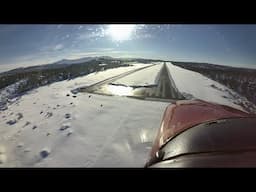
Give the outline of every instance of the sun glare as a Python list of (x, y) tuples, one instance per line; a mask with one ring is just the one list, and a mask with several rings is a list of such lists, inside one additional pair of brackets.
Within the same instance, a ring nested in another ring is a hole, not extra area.
[(133, 88), (129, 87), (119, 86), (112, 85), (108, 85), (108, 87), (107, 88), (110, 93), (115, 95), (122, 96), (127, 96), (132, 95)]
[(134, 33), (135, 25), (129, 24), (113, 24), (115, 25), (110, 25), (107, 30), (107, 34), (111, 36), (114, 41), (121, 41), (130, 40), (132, 36), (133, 31)]

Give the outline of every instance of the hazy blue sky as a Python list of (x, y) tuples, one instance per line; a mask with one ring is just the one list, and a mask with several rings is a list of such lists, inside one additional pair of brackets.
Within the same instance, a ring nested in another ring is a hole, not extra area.
[(50, 63), (63, 59), (74, 59), (88, 56), (105, 55), (116, 57), (137, 57), (166, 59), (170, 60), (193, 61), (214, 63), (224, 65), (251, 67), (256, 68), (256, 25), (153, 25), (82, 25), (0, 25), (0, 66), (13, 64), (22, 65), (30, 65)]

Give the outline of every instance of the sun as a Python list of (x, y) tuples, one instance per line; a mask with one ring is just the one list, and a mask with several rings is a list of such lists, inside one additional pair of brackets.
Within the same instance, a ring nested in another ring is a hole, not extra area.
[(110, 25), (107, 30), (107, 34), (111, 36), (114, 41), (120, 41), (118, 42), (123, 41), (130, 40), (132, 37), (132, 35), (135, 29), (135, 25), (129, 24), (112, 24), (114, 25)]

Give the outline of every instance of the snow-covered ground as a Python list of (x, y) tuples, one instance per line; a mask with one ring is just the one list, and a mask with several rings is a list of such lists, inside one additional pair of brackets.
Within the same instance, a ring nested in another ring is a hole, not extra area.
[(158, 76), (160, 71), (163, 66), (163, 63), (155, 63), (157, 64), (153, 66), (137, 72), (131, 74), (117, 80), (112, 83), (117, 84), (121, 84), (129, 86), (144, 86), (157, 84), (158, 80)]
[[(164, 111), (168, 103), (156, 101), (148, 101), (116, 96), (108, 96), (85, 93), (72, 94), (71, 90), (81, 87), (91, 85), (98, 82), (123, 73), (132, 70), (147, 66), (144, 64), (134, 64), (134, 66), (128, 67), (122, 67), (94, 73), (68, 81), (57, 82), (50, 85), (38, 88), (24, 95), (18, 100), (8, 106), (8, 110), (0, 111), (0, 166), (15, 167), (13, 166), (24, 167), (143, 167), (147, 159)], [(197, 73), (168, 64), (168, 67), (175, 83), (180, 92), (204, 100), (232, 106), (241, 109), (239, 105), (235, 104), (230, 95), (231, 91), (224, 86)], [(158, 73), (162, 65), (156, 65), (124, 77), (116, 82), (129, 85), (143, 85), (157, 82)]]
[[(215, 102), (221, 104), (233, 107), (244, 111), (243, 107), (237, 104), (237, 100), (241, 100), (241, 102), (245, 102), (250, 103), (246, 98), (241, 96), (235, 92), (223, 85), (202, 75), (199, 73), (182, 68), (174, 65), (170, 63), (167, 63), (167, 66), (178, 89), (181, 93), (185, 95), (189, 98), (191, 95), (191, 97), (200, 99), (211, 102)], [(253, 105), (252, 102), (251, 105)]]
[(65, 81), (68, 88), (76, 89), (77, 88), (85, 86), (88, 86), (98, 82), (121, 74), (124, 73), (141, 68), (148, 66), (147, 64), (136, 63), (132, 63), (133, 66), (126, 67), (122, 67), (111, 69), (109, 69), (105, 71), (103, 71), (91, 73), (89, 75), (81, 77), (79, 77), (73, 80), (67, 81)]
[(12, 101), (10, 100), (17, 96), (16, 93), (17, 88), (21, 85), (26, 83), (27, 81), (28, 80), (24, 79), (22, 80), (21, 80), (6, 87), (2, 89), (0, 89), (0, 110), (6, 108), (5, 102), (6, 103), (8, 101)]
[(145, 101), (122, 97), (114, 96), (106, 96), (84, 93), (80, 93), (73, 95), (70, 90), (79, 86), (89, 85), (99, 81), (145, 65), (139, 64), (136, 66), (111, 69), (68, 81), (57, 82), (48, 86), (41, 87), (21, 97), (22, 98), (9, 106), (7, 110), (0, 112), (0, 166), (15, 167), (13, 166), (24, 167), (75, 167), (143, 167), (147, 159), (153, 141), (161, 120), (163, 112), (168, 103)]
[[(149, 65), (147, 65), (133, 62), (134, 63), (129, 62), (134, 66), (116, 68), (108, 70), (108, 72), (106, 72), (102, 71), (89, 74), (89, 75), (77, 78), (76, 79), (75, 81), (71, 80), (69, 81), (65, 81), (68, 88), (75, 88), (83, 86), (87, 86), (95, 83), (104, 79), (110, 78), (110, 77), (114, 76), (137, 69), (147, 66)], [(0, 111), (2, 108), (6, 108), (5, 103), (11, 99), (16, 95), (16, 91), (19, 85), (20, 85), (27, 82), (26, 81), (25, 79), (10, 85), (2, 89), (0, 89)]]

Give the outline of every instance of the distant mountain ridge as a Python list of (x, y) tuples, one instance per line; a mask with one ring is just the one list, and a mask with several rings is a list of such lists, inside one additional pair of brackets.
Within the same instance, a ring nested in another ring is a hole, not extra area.
[(105, 60), (110, 59), (114, 59), (114, 58), (107, 56), (103, 56), (99, 57), (85, 57), (77, 59), (63, 59), (52, 64), (79, 64), (81, 63), (90, 61), (96, 59), (94, 60), (101, 59), (107, 59)]

